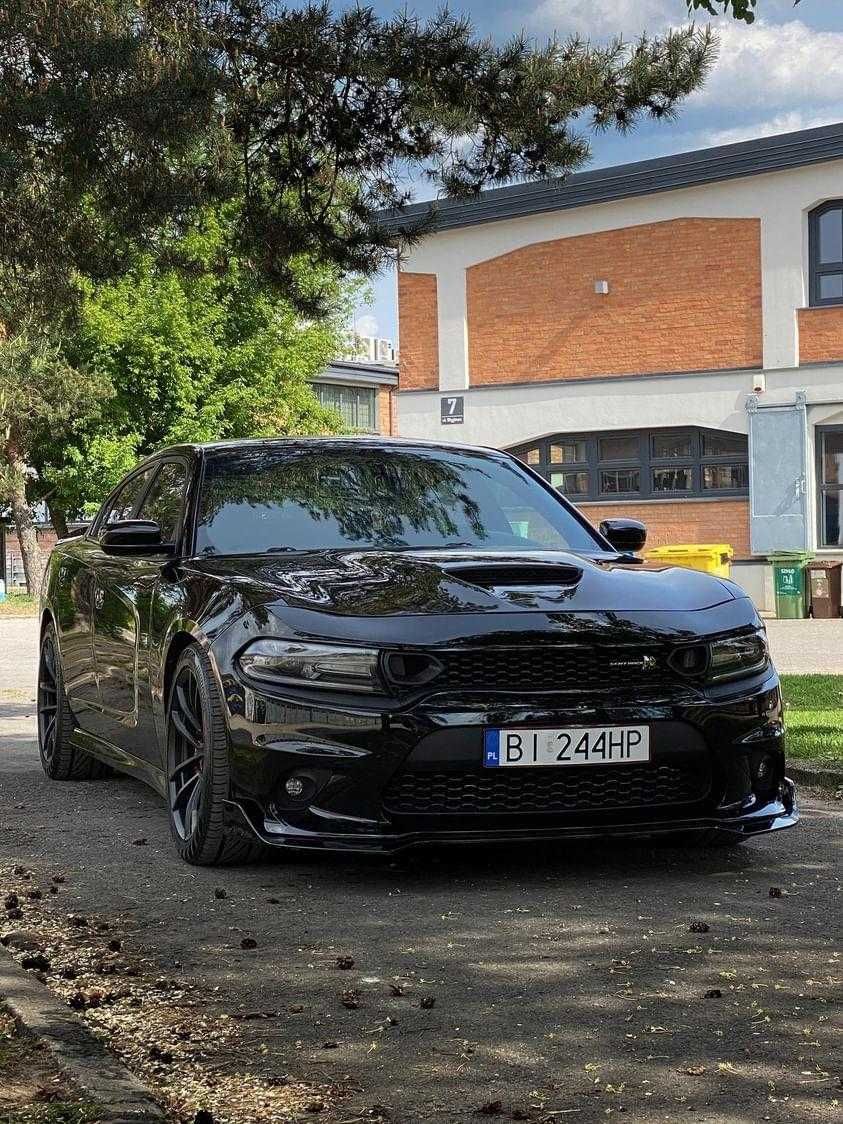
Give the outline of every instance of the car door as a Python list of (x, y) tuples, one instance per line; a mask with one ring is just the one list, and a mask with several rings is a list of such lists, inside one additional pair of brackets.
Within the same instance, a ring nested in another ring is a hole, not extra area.
[[(97, 590), (94, 617), (94, 655), (99, 686), (101, 717), (100, 735), (143, 760), (155, 761), (157, 748), (148, 715), (150, 693), (148, 653), (150, 615), (155, 589), (162, 577), (161, 568), (170, 557), (166, 551), (148, 555), (110, 555), (104, 552), (97, 566)], [(187, 462), (173, 458), (159, 461), (149, 486), (132, 513), (133, 518), (152, 519), (160, 524), (163, 543), (175, 543), (179, 537), (188, 471)]]
[(56, 612), (66, 693), (77, 722), (82, 729), (93, 733), (98, 726), (100, 697), (95, 663), (93, 638), (97, 595), (97, 565), (103, 556), (97, 538), (105, 526), (130, 516), (151, 478), (152, 470), (148, 469), (131, 476), (119, 485), (102, 507), (88, 534), (71, 543), (62, 554), (57, 588), (63, 591)]

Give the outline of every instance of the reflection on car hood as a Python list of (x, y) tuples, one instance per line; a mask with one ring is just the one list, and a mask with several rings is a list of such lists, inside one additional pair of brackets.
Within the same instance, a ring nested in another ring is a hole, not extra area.
[(498, 553), (473, 550), (434, 551), (330, 551), (201, 559), (193, 563), (197, 568), (234, 582), (259, 587), (268, 601), (276, 599), (294, 608), (352, 617), (529, 611), (601, 612), (694, 611), (733, 601), (741, 594), (733, 584), (694, 570), (592, 560), (565, 552)]

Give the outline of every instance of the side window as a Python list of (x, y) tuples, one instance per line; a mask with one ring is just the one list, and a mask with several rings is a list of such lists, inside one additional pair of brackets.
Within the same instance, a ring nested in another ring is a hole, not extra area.
[(100, 528), (116, 522), (131, 518), (137, 501), (148, 483), (153, 469), (149, 469), (144, 472), (132, 477), (123, 486), (112, 501), (111, 505), (100, 524)]
[(153, 520), (160, 524), (163, 541), (167, 543), (175, 541), (179, 526), (187, 475), (186, 467), (182, 462), (170, 461), (163, 464), (138, 514), (138, 518)]

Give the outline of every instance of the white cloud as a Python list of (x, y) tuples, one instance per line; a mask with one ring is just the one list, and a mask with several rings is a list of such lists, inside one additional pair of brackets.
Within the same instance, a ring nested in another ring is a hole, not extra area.
[(778, 114), (769, 119), (754, 123), (728, 128), (710, 130), (703, 133), (699, 139), (700, 147), (723, 145), (763, 137), (776, 135), (838, 123), (843, 120), (843, 96), (839, 108), (836, 112), (813, 115), (798, 110)]
[[(724, 109), (738, 117), (751, 108), (816, 115), (816, 108), (840, 104), (843, 87), (843, 31), (824, 31), (813, 28), (797, 18), (774, 23), (762, 18), (750, 26), (730, 18), (712, 19), (720, 44), (718, 59), (703, 88), (686, 102), (686, 109), (701, 107)], [(543, 0), (526, 16), (512, 9), (506, 19), (525, 22), (528, 30), (537, 35), (577, 33), (602, 42), (619, 33), (630, 39), (645, 30), (655, 35), (683, 23), (684, 7), (682, 0)], [(792, 12), (791, 0), (766, 10), (775, 14)]]
[(733, 22), (719, 23), (717, 29), (720, 45), (718, 61), (703, 89), (689, 99), (688, 105), (730, 107), (737, 112), (752, 107), (779, 108), (788, 112), (799, 112), (801, 107), (839, 104), (843, 88), (843, 32), (815, 30), (798, 19), (779, 24), (770, 24), (760, 20), (750, 27)]
[(525, 17), (515, 9), (509, 15), (513, 22), (523, 21), (532, 33), (565, 35), (576, 33), (592, 39), (609, 39), (619, 34), (632, 38), (645, 30), (658, 31), (677, 19), (677, 0), (541, 0), (537, 7)]

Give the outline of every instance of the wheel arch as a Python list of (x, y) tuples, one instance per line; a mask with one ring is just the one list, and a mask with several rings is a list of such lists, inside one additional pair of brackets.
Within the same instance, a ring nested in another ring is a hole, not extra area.
[(162, 674), (162, 700), (165, 713), (169, 704), (169, 697), (176, 666), (181, 655), (190, 645), (201, 646), (197, 636), (193, 631), (186, 628), (181, 628), (173, 633), (169, 642), (166, 652)]

